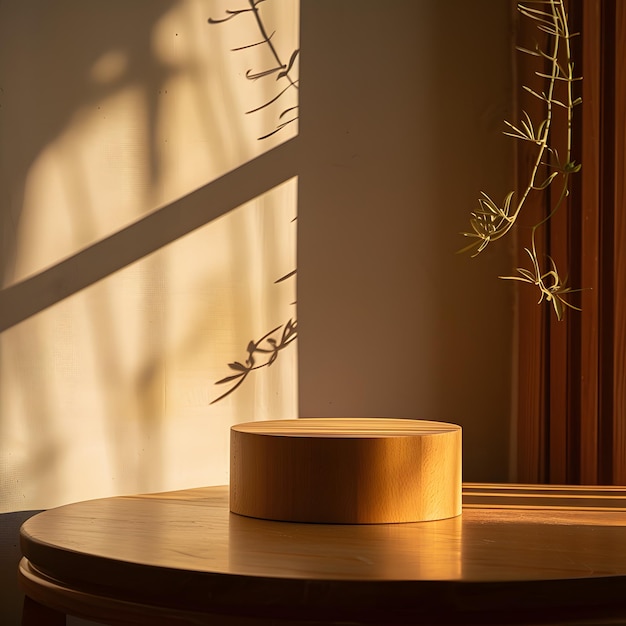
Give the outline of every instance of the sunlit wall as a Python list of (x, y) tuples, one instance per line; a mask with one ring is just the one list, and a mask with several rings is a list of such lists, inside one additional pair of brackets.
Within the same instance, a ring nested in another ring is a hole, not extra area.
[[(263, 140), (281, 121), (280, 112), (297, 104), (297, 89), (292, 86), (275, 104), (248, 114), (280, 92), (276, 76), (248, 81), (246, 71), (264, 70), (275, 62), (267, 46), (245, 47), (262, 39), (255, 16), (243, 14), (222, 23), (209, 24), (208, 18), (223, 19), (233, 4), (224, 0), (155, 0), (136, 2), (117, 0), (6, 0), (0, 4), (0, 208), (2, 312), (22, 311), (15, 319), (9, 315), (0, 337), (0, 511), (43, 508), (84, 498), (228, 482), (228, 429), (234, 422), (295, 417), (297, 409), (296, 345), (284, 350), (273, 366), (253, 372), (235, 393), (212, 405), (230, 386), (214, 383), (234, 372), (227, 363), (246, 360), (248, 343), (295, 317), (295, 279), (275, 282), (296, 268), (297, 179), (286, 173), (275, 181), (254, 181), (260, 190), (234, 209), (232, 194), (242, 190), (222, 185), (204, 207), (203, 197), (186, 195), (258, 159), (297, 134), (297, 121)], [(263, 2), (262, 18), (277, 52), (287, 61), (298, 46), (298, 1)], [(164, 224), (176, 224), (180, 213), (200, 215), (199, 225), (170, 236)], [(137, 253), (121, 251), (123, 231), (133, 224)], [(49, 276), (45, 294), (37, 293), (38, 278)], [(146, 250), (145, 241), (163, 241)], [(98, 275), (94, 266), (109, 268)]]

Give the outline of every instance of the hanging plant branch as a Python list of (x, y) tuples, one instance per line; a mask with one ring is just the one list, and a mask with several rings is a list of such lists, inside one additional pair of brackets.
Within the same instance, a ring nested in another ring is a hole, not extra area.
[[(276, 102), (293, 89), (299, 90), (298, 79), (293, 77), (294, 65), (299, 55), (299, 48), (293, 51), (288, 61), (284, 63), (272, 40), (275, 32), (268, 34), (260, 12), (258, 6), (266, 0), (248, 0), (249, 7), (244, 9), (226, 11), (226, 17), (218, 19), (212, 18), (207, 19), (209, 24), (220, 24), (242, 15), (250, 14), (254, 16), (261, 38), (258, 42), (233, 48), (232, 51), (241, 51), (260, 46), (266, 46), (270, 53), (274, 62), (271, 67), (259, 70), (248, 69), (245, 75), (248, 80), (255, 81), (276, 75), (275, 80), (285, 82), (286, 86), (274, 97), (264, 103), (245, 112), (251, 114), (264, 109)], [(273, 130), (259, 137), (258, 140), (262, 140), (274, 135), (285, 127), (298, 120), (298, 105), (286, 108), (279, 115), (277, 119), (281, 120)], [(288, 120), (282, 121), (287, 114), (292, 114)]]
[[(470, 214), (471, 231), (462, 234), (474, 240), (460, 252), (471, 251), (475, 257), (491, 243), (503, 237), (511, 231), (531, 194), (545, 191), (559, 181), (560, 189), (557, 200), (546, 217), (532, 227), (530, 233), (530, 244), (524, 248), (531, 261), (531, 269), (517, 268), (518, 275), (499, 278), (525, 282), (535, 286), (540, 291), (539, 304), (544, 300), (551, 303), (558, 319), (562, 320), (565, 307), (576, 308), (565, 297), (573, 291), (560, 276), (556, 263), (549, 255), (542, 264), (537, 248), (537, 233), (564, 203), (570, 191), (570, 177), (582, 167), (571, 159), (573, 110), (582, 100), (574, 97), (574, 83), (582, 79), (575, 76), (571, 50), (571, 39), (578, 34), (569, 31), (568, 18), (563, 0), (529, 0), (518, 5), (519, 13), (536, 22), (538, 30), (548, 35), (547, 45), (543, 48), (537, 44), (533, 50), (518, 47), (519, 52), (540, 58), (548, 67), (547, 71), (535, 71), (536, 76), (544, 80), (545, 88), (541, 93), (527, 86), (522, 88), (544, 104), (543, 118), (537, 124), (525, 110), (518, 125), (505, 121), (508, 128), (505, 134), (519, 141), (530, 142), (536, 146), (536, 153), (527, 184), (514, 203), (514, 192), (508, 193), (501, 204), (482, 191), (479, 208)], [(563, 110), (566, 117), (566, 135), (561, 158), (551, 135), (553, 121), (557, 110)], [(558, 85), (563, 85), (565, 93), (561, 96), (556, 95)]]

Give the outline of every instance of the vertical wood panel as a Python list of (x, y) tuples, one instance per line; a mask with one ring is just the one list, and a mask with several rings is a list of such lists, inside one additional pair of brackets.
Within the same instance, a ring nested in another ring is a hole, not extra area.
[[(551, 309), (547, 307), (549, 314), (548, 366), (549, 384), (547, 388), (547, 395), (549, 423), (549, 482), (561, 484), (568, 482), (568, 459), (567, 450), (570, 433), (569, 422), (572, 408), (568, 400), (568, 379), (573, 363), (568, 337), (572, 321), (572, 313), (568, 310), (564, 313), (564, 318), (560, 321), (555, 317)], [(570, 282), (572, 282), (569, 254), (568, 238), (562, 236), (563, 232), (568, 233), (572, 221), (570, 202), (564, 202), (549, 222), (549, 242), (548, 253), (554, 260), (562, 276), (570, 272)], [(564, 145), (560, 138), (565, 132), (562, 120), (555, 120), (553, 136), (557, 137), (553, 145), (560, 146)], [(550, 202), (554, 203), (561, 192), (559, 178), (554, 181)]]
[(599, 261), (599, 354), (598, 373), (600, 382), (599, 405), (599, 481), (606, 484), (613, 482), (613, 446), (614, 434), (613, 385), (614, 376), (613, 363), (614, 346), (613, 339), (614, 315), (614, 256), (615, 170), (615, 0), (601, 0), (601, 47), (600, 64), (597, 70), (600, 78), (600, 121), (599, 156), (600, 188), (598, 209), (600, 226), (599, 239), (600, 256)]
[(615, 41), (616, 45), (615, 66), (615, 164), (614, 177), (615, 181), (614, 248), (614, 295), (613, 388), (614, 437), (613, 458), (614, 482), (626, 484), (626, 219), (624, 215), (626, 208), (626, 58), (626, 3), (621, 0), (616, 3), (615, 24)]
[(580, 481), (585, 484), (596, 484), (598, 480), (598, 457), (599, 351), (598, 347), (599, 335), (598, 329), (599, 319), (599, 206), (600, 186), (599, 169), (600, 153), (599, 146), (601, 93), (599, 72), (601, 53), (601, 0), (587, 0), (582, 7), (581, 33), (582, 51), (583, 98), (581, 131), (583, 172), (572, 194), (581, 200), (582, 223), (581, 242), (581, 315), (581, 362), (580, 383), (581, 387), (580, 404), (581, 421), (580, 440)]
[[(577, 315), (569, 310), (565, 310), (563, 319), (559, 321), (550, 309), (547, 354), (549, 382), (547, 387), (549, 446), (549, 482), (564, 484), (570, 480), (568, 469), (568, 450), (573, 431), (571, 423), (577, 412), (569, 400), (571, 374), (577, 369), (577, 356), (575, 347), (569, 339), (577, 321)], [(563, 188), (561, 177), (557, 177), (547, 190), (549, 210), (555, 212), (546, 225), (548, 236), (546, 254), (553, 259), (563, 280), (567, 277), (568, 286), (577, 285), (579, 280), (578, 255), (571, 253), (573, 232), (577, 231), (577, 216), (573, 214), (573, 204), (571, 194), (557, 207)], [(567, 117), (563, 108), (554, 105), (551, 130), (551, 145), (557, 149), (561, 158), (565, 158), (568, 128)], [(554, 96), (558, 101), (567, 101), (567, 86), (563, 81), (556, 81)], [(566, 5), (570, 14), (569, 30), (574, 33), (572, 3)], [(570, 40), (573, 53), (580, 44), (578, 36)], [(579, 175), (573, 174), (567, 181), (570, 188)], [(576, 154), (571, 154), (571, 160), (581, 160)], [(547, 264), (549, 259), (541, 257), (541, 261)], [(565, 57), (562, 51), (560, 56), (562, 64)], [(574, 109), (574, 115), (579, 114), (579, 109)], [(561, 52), (565, 42), (560, 41)], [(568, 295), (567, 300), (571, 302), (573, 297)]]
[[(538, 327), (535, 315), (520, 306), (519, 325), (519, 364), (533, 362), (534, 376), (520, 371), (520, 390), (525, 390), (537, 406), (548, 405), (543, 433), (521, 397), (519, 405), (519, 480), (543, 478), (537, 467), (547, 467), (545, 479), (550, 482), (569, 482), (626, 484), (626, 216), (626, 2), (613, 0), (568, 0), (572, 31), (581, 31), (581, 37), (574, 39), (576, 68), (582, 68), (583, 111), (576, 110), (574, 159), (583, 163), (582, 174), (572, 178), (572, 195), (566, 211), (561, 211), (550, 223), (550, 253), (561, 267), (570, 266), (569, 285), (584, 288), (572, 301), (582, 306), (582, 313), (568, 312), (565, 323), (550, 319), (546, 328)], [(528, 68), (521, 65), (519, 80), (525, 80)], [(522, 175), (525, 162), (520, 160), (517, 167)], [(536, 374), (546, 371), (545, 380)]]
[[(518, 312), (518, 423), (517, 478), (519, 482), (538, 483), (547, 481), (547, 447), (549, 443), (547, 428), (547, 374), (546, 347), (548, 320), (546, 307), (537, 305), (537, 292), (527, 284), (519, 285), (517, 298)], [(534, 74), (538, 69), (537, 58), (517, 52), (515, 59), (517, 77), (515, 116), (516, 121), (521, 119), (525, 110), (531, 118), (541, 120), (546, 106), (521, 87), (525, 85), (542, 92), (542, 81)], [(523, 248), (529, 244), (530, 228), (545, 217), (547, 209), (544, 194), (531, 194), (518, 221), (518, 238), (517, 267), (527, 267), (530, 259)], [(528, 142), (517, 142), (517, 174), (516, 179), (517, 197), (526, 186), (536, 155), (536, 147)], [(523, 18), (516, 11), (516, 42), (521, 48), (534, 49), (539, 34), (530, 20)], [(538, 232), (537, 242), (540, 249), (545, 250), (545, 230)]]

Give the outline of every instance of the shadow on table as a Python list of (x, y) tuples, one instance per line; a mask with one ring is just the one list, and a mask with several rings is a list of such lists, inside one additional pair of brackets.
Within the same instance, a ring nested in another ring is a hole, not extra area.
[(10, 626), (20, 624), (23, 599), (23, 595), (18, 587), (17, 578), (17, 569), (20, 558), (19, 531), (21, 524), (40, 511), (19, 511), (0, 515), (0, 623)]
[[(24, 595), (19, 588), (17, 580), (17, 570), (21, 555), (19, 539), (20, 526), (28, 519), (41, 511), (37, 510), (29, 510), (0, 514), (0, 623), (4, 626), (19, 626), (21, 623)], [(73, 617), (67, 617), (67, 626), (92, 626), (92, 622)]]

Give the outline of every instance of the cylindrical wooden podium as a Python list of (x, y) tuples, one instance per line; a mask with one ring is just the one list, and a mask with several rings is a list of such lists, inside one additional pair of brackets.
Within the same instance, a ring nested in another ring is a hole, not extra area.
[(461, 427), (443, 422), (383, 418), (304, 418), (295, 420), (262, 421), (236, 425), (231, 428), (230, 510), (234, 513), (259, 518), (285, 521), (353, 524), (427, 521), (452, 517), (461, 514)]

